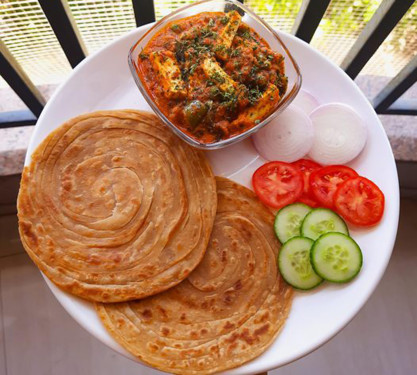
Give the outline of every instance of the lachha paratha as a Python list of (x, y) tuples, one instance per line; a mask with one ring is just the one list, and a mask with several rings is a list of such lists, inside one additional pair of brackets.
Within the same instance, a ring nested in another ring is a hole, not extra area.
[(95, 112), (74, 118), (53, 131), (39, 146), (32, 156), (31, 164), (24, 169), (18, 200), (19, 229), (22, 242), (29, 255), (46, 276), (62, 289), (88, 300), (106, 302), (117, 302), (146, 297), (170, 288), (186, 278), (202, 259), (210, 236), (216, 209), (216, 189), (214, 177), (203, 153), (183, 143), (152, 114), (138, 111), (123, 110)]
[(292, 300), (292, 290), (283, 280), (278, 271), (276, 262), (279, 246), (273, 231), (273, 214), (262, 205), (251, 191), (224, 178), (217, 178), (218, 206), (215, 222), (207, 251), (201, 264), (179, 285), (162, 293), (139, 301), (111, 304), (96, 304), (96, 309), (105, 326), (117, 342), (142, 361), (161, 370), (178, 374), (209, 374), (239, 366), (263, 353), (278, 334), (288, 315)]

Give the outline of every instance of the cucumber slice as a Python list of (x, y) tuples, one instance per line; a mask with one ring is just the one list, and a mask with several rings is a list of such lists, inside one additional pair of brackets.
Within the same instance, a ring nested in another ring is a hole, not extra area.
[(316, 208), (311, 211), (305, 218), (301, 226), (301, 235), (315, 240), (325, 233), (332, 232), (339, 232), (344, 234), (349, 235), (348, 227), (340, 216), (331, 210), (323, 208)]
[(341, 233), (328, 233), (321, 236), (314, 244), (311, 250), (311, 262), (313, 267), (317, 274), (321, 276), (325, 280), (337, 283), (344, 283), (353, 279), (359, 272), (362, 266), (363, 259), (361, 249), (351, 237)]
[(277, 236), (281, 243), (284, 243), (291, 238), (296, 236), (300, 236), (300, 228), (303, 221), (306, 215), (312, 210), (311, 207), (301, 203), (295, 203), (286, 206), (279, 210), (276, 216), (274, 224), (274, 229)]
[(281, 274), (287, 283), (298, 289), (307, 290), (314, 288), (324, 280), (315, 273), (310, 262), (310, 250), (314, 243), (311, 239), (302, 237), (293, 237), (284, 244), (279, 252), (278, 263)]

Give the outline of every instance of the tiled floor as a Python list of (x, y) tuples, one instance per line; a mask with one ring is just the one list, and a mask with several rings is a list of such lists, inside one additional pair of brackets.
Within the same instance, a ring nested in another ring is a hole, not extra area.
[[(110, 350), (87, 333), (72, 320), (50, 293), (39, 273), (22, 250), (17, 239), (15, 217), (0, 217), (0, 325), (0, 374), (15, 375), (108, 375), (154, 375), (162, 373), (142, 367)], [(403, 199), (399, 233), (394, 253), (385, 276), (373, 296), (354, 320), (336, 337), (317, 351), (298, 361), (269, 373), (275, 375), (330, 375), (337, 374), (341, 375), (364, 374), (412, 375), (417, 373), (417, 248), (416, 244), (417, 222), (417, 201)]]

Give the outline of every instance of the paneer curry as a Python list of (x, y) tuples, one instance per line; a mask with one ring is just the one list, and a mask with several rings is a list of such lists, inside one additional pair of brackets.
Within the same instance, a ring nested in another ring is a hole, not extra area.
[(191, 137), (203, 143), (211, 143), (230, 138), (254, 127), (273, 112), (287, 88), (287, 78), (284, 73), (284, 59), (282, 55), (271, 50), (267, 42), (250, 27), (243, 22), (239, 13), (234, 10), (228, 13), (218, 12), (206, 12), (172, 22), (153, 36), (138, 57), (138, 73), (148, 93), (161, 111), (175, 126)]

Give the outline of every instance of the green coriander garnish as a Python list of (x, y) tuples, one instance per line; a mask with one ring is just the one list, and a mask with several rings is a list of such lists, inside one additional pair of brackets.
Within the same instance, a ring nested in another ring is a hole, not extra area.
[(213, 73), (210, 77), (210, 78), (216, 82), (220, 83), (224, 83), (225, 82), (225, 78), (218, 72)]
[(254, 105), (262, 95), (262, 93), (258, 87), (256, 87), (251, 89), (250, 89), (248, 93), (248, 99), (251, 105)]
[(148, 54), (147, 54), (142, 51), (139, 55), (140, 59), (144, 60), (148, 58), (149, 57)]
[(224, 16), (220, 18), (220, 22), (224, 25), (226, 25), (229, 21), (229, 17), (225, 15), (226, 16)]
[(240, 55), (241, 54), (241, 50), (239, 49), (235, 49), (231, 52), (230, 56), (232, 57), (236, 57)]

